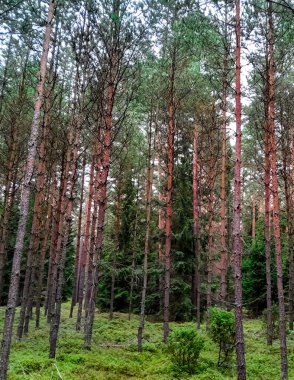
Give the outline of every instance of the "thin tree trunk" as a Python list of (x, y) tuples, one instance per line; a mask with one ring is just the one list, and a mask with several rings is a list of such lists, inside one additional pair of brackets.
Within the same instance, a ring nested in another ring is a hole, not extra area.
[(135, 208), (136, 210), (134, 231), (132, 249), (132, 254), (131, 275), (131, 282), (130, 286), (129, 303), (129, 311), (128, 316), (129, 322), (131, 319), (132, 307), (133, 299), (134, 279), (135, 266), (136, 262), (136, 243), (137, 239), (138, 221), (138, 210), (139, 190), (139, 181), (138, 183), (138, 187), (137, 191), (136, 204)]
[(198, 148), (199, 132), (197, 124), (194, 129), (193, 148), (193, 241), (194, 263), (194, 269), (192, 285), (192, 293), (193, 303), (196, 310), (196, 314), (197, 328), (200, 329), (200, 306), (198, 300), (200, 296), (200, 237), (199, 214), (199, 165)]
[(34, 206), (29, 249), (27, 260), (27, 265), (26, 269), (24, 287), (22, 299), (20, 315), (17, 333), (18, 339), (22, 338), (23, 333), (27, 334), (33, 299), (33, 292), (35, 284), (37, 257), (40, 241), (40, 237), (42, 221), (42, 207), (45, 197), (45, 193), (44, 189), (45, 185), (46, 158), (45, 153), (47, 148), (49, 127), (50, 121), (49, 111), (47, 108), (44, 120), (43, 133), (42, 140), (39, 149), (39, 157), (36, 184), (36, 192)]
[(169, 323), (170, 291), (170, 264), (171, 242), (171, 227), (172, 205), (173, 170), (174, 152), (174, 143), (175, 121), (174, 87), (176, 64), (176, 50), (174, 46), (172, 57), (170, 83), (170, 95), (168, 111), (169, 118), (167, 144), (167, 193), (166, 216), (166, 223), (165, 221), (166, 229), (165, 256), (165, 272), (164, 295), (163, 325), (163, 342), (167, 343), (169, 332)]
[(267, 103), (268, 93), (266, 93), (265, 110), (265, 116), (266, 120), (265, 125), (265, 132), (264, 136), (265, 140), (265, 174), (264, 178), (265, 194), (265, 228), (264, 232), (265, 238), (265, 248), (266, 270), (266, 281), (267, 303), (267, 344), (272, 346), (273, 336), (272, 309), (272, 302), (271, 279), (271, 259), (270, 236), (271, 232), (270, 223), (270, 196), (271, 192), (270, 187), (270, 172), (271, 168), (270, 159), (270, 153), (271, 149), (270, 144), (270, 137), (268, 125), (268, 105)]
[(272, 189), (273, 199), (273, 225), (275, 245), (276, 264), (277, 276), (277, 283), (279, 306), (279, 331), (280, 341), (281, 363), (281, 379), (288, 379), (288, 364), (287, 355), (286, 332), (285, 307), (284, 298), (282, 263), (281, 252), (280, 229), (279, 206), (277, 168), (276, 146), (275, 129), (275, 72), (274, 49), (274, 31), (272, 9), (272, 2), (268, 2), (268, 40), (269, 44), (268, 55), (268, 92), (269, 96), (268, 107), (268, 127), (270, 132), (271, 150)]
[(35, 102), (34, 115), (30, 137), (29, 136), (27, 161), (25, 173), (22, 183), (22, 191), (20, 205), (20, 216), (19, 220), (14, 254), (12, 268), (10, 285), (6, 312), (3, 332), (2, 347), (0, 363), (0, 380), (6, 380), (10, 350), (13, 324), (18, 296), (20, 269), (20, 264), (22, 255), (26, 225), (28, 214), (30, 190), (30, 186), (33, 173), (35, 158), (40, 116), (44, 87), (47, 62), (50, 42), (50, 38), (55, 7), (55, 0), (50, 0), (43, 46), (43, 50), (40, 62), (40, 66), (39, 81), (37, 87), (37, 93)]
[[(209, 185), (209, 192), (208, 213), (209, 217), (208, 226), (208, 242), (207, 246), (208, 260), (207, 267), (208, 271), (207, 278), (207, 312), (212, 305), (212, 284), (213, 248), (214, 241), (213, 230), (213, 220), (214, 198), (214, 156), (213, 149), (214, 133), (215, 123), (213, 115), (212, 126), (212, 130), (209, 135), (209, 149), (210, 153), (209, 168), (209, 179), (208, 177)], [(206, 329), (209, 329), (209, 317), (207, 319)], [(215, 113), (215, 111), (213, 108), (212, 112)]]
[(225, 305), (227, 296), (227, 281), (226, 281), (228, 261), (228, 255), (226, 241), (226, 172), (227, 150), (227, 82), (227, 74), (228, 56), (228, 52), (227, 25), (227, 0), (225, 3), (225, 25), (224, 48), (223, 79), (222, 109), (222, 153), (221, 176), (221, 226), (220, 230), (221, 236), (221, 264), (220, 266), (221, 270), (220, 293), (221, 305), (224, 309)]
[(82, 215), (83, 211), (84, 189), (85, 172), (86, 164), (86, 156), (84, 156), (82, 174), (81, 182), (82, 180), (82, 182), (80, 194), (79, 215), (78, 220), (77, 241), (76, 249), (75, 262), (75, 266), (74, 277), (73, 286), (72, 297), (70, 313), (69, 318), (72, 318), (73, 314), (73, 309), (77, 302), (78, 277), (78, 275), (80, 271), (80, 255), (81, 237)]
[(294, 212), (294, 158), (294, 134), (292, 130), (292, 158), (291, 156), (292, 161), (291, 182), (292, 187), (292, 191), (289, 197), (290, 208), (289, 223), (289, 255), (288, 259), (289, 265), (289, 326), (290, 330), (293, 330), (294, 314), (294, 224), (293, 220)]
[(67, 246), (71, 222), (72, 217), (73, 199), (73, 195), (76, 179), (78, 148), (80, 125), (74, 127), (77, 129), (73, 132), (69, 131), (69, 143), (66, 166), (70, 169), (65, 171), (69, 174), (65, 178), (66, 183), (65, 186), (66, 191), (63, 195), (65, 199), (63, 200), (64, 210), (61, 215), (65, 218), (61, 218), (59, 232), (59, 236), (56, 255), (58, 265), (57, 268), (55, 289), (53, 290), (53, 294), (55, 295), (51, 312), (51, 318), (49, 344), (50, 342), (49, 353), (49, 358), (55, 358), (56, 352), (56, 347), (60, 323), (62, 298), (62, 291), (64, 280), (64, 274)]
[(96, 155), (93, 155), (90, 171), (89, 186), (87, 203), (86, 208), (85, 220), (83, 230), (83, 240), (81, 254), (81, 258), (79, 278), (78, 293), (78, 310), (77, 315), (76, 330), (79, 331), (81, 327), (82, 313), (83, 304), (85, 288), (85, 277), (87, 260), (89, 239), (90, 226), (91, 222), (90, 220), (92, 203), (93, 197), (94, 175), (95, 159)]
[(36, 289), (36, 321), (35, 325), (37, 329), (40, 328), (40, 314), (41, 306), (42, 294), (44, 275), (44, 270), (45, 260), (47, 249), (50, 233), (50, 226), (52, 218), (51, 219), (52, 213), (52, 197), (54, 196), (56, 189), (56, 178), (53, 178), (49, 194), (48, 202), (48, 206), (46, 215), (46, 219), (44, 229), (44, 235), (40, 253), (39, 262), (39, 270)]
[(236, 349), (237, 371), (237, 380), (246, 380), (246, 372), (245, 355), (243, 329), (242, 304), (242, 256), (241, 233), (241, 37), (240, 14), (240, 0), (236, 0), (236, 93), (235, 98), (236, 134), (235, 157), (235, 178), (234, 201), (233, 230), (234, 272), (235, 298), (235, 312), (236, 334)]
[(256, 233), (256, 203), (255, 194), (253, 194), (252, 199), (252, 230), (251, 232), (252, 242), (254, 242)]
[(117, 189), (117, 200), (115, 209), (115, 215), (116, 221), (115, 219), (114, 234), (114, 247), (111, 274), (111, 289), (110, 304), (109, 319), (112, 320), (113, 318), (114, 305), (115, 287), (115, 282), (117, 263), (117, 255), (119, 251), (119, 240), (120, 218), (120, 212), (121, 204), (120, 206), (121, 196), (121, 191), (120, 186), (121, 188), (120, 180), (118, 180)]
[(153, 176), (153, 172), (154, 160), (152, 157), (152, 114), (151, 116), (150, 125), (148, 133), (148, 161), (146, 183), (146, 217), (145, 240), (144, 250), (143, 271), (143, 286), (141, 300), (141, 307), (139, 324), (138, 331), (138, 352), (142, 352), (142, 343), (144, 327), (145, 319), (146, 294), (147, 292), (148, 270), (149, 241), (150, 229), (151, 207), (152, 192)]

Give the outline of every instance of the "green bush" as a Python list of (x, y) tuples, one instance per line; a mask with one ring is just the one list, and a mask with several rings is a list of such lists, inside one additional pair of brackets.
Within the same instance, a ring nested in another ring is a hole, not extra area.
[(171, 359), (175, 367), (175, 369), (181, 372), (187, 372), (191, 374), (195, 372), (195, 367), (201, 351), (204, 345), (204, 339), (198, 335), (194, 328), (179, 328), (170, 333), (168, 344), (168, 351), (171, 355)]
[(210, 327), (209, 331), (209, 335), (214, 342), (219, 345), (218, 366), (222, 366), (229, 363), (231, 355), (234, 349), (235, 345), (235, 320), (233, 312), (230, 312), (220, 308), (214, 307), (209, 309)]

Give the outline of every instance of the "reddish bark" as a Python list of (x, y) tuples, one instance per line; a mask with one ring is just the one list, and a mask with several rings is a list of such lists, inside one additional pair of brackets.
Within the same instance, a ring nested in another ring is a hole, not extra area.
[(235, 313), (236, 335), (236, 349), (237, 371), (237, 376), (238, 380), (246, 380), (246, 371), (243, 328), (242, 305), (242, 256), (241, 233), (241, 37), (240, 14), (240, 0), (236, 0), (236, 75), (235, 106), (236, 128), (235, 162), (235, 174), (234, 203), (233, 226), (233, 241), (234, 263), (234, 274), (235, 296)]
[(23, 250), (24, 238), (28, 213), (30, 190), (31, 180), (33, 172), (36, 153), (36, 145), (37, 141), (41, 108), (44, 88), (46, 69), (50, 42), (50, 38), (55, 7), (55, 0), (50, 0), (43, 46), (43, 50), (40, 62), (40, 71), (34, 110), (34, 114), (31, 132), (29, 139), (26, 168), (24, 177), (22, 181), (22, 191), (20, 205), (20, 216), (19, 220), (14, 254), (11, 274), (11, 278), (5, 319), (3, 331), (2, 348), (0, 363), (0, 380), (6, 380), (11, 341), (13, 323), (14, 319), (18, 295), (19, 280), (20, 272), (20, 264)]
[[(214, 176), (215, 178), (214, 169), (214, 163), (215, 161), (213, 149), (214, 150), (213, 144), (214, 140), (214, 132), (215, 124), (214, 115), (215, 111), (213, 108), (212, 113), (213, 113), (212, 128), (209, 135), (209, 153), (210, 151), (208, 182), (209, 193), (208, 208), (209, 221), (208, 222), (208, 240), (207, 249), (208, 259), (207, 268), (208, 272), (207, 277), (207, 311), (212, 305), (212, 282), (213, 260), (213, 248), (214, 243), (213, 224), (214, 199)], [(207, 328), (209, 328), (209, 317), (207, 320)]]
[(280, 341), (281, 363), (281, 379), (288, 379), (288, 364), (287, 355), (286, 332), (285, 307), (284, 298), (282, 265), (281, 250), (280, 225), (278, 187), (277, 162), (275, 128), (275, 70), (274, 47), (274, 30), (272, 10), (272, 2), (268, 2), (268, 42), (269, 46), (268, 51), (268, 93), (269, 97), (268, 104), (268, 126), (270, 134), (271, 152), (272, 187), (273, 201), (273, 225), (275, 245), (276, 266), (277, 274), (277, 283), (279, 306), (279, 333)]
[[(90, 349), (91, 345), (92, 333), (95, 310), (95, 303), (97, 291), (98, 269), (98, 265), (102, 250), (104, 234), (104, 228), (106, 208), (107, 198), (107, 184), (110, 162), (110, 155), (112, 132), (112, 114), (114, 102), (115, 88), (115, 74), (117, 67), (117, 51), (116, 40), (118, 36), (117, 24), (114, 28), (114, 38), (112, 52), (110, 59), (109, 76), (107, 82), (105, 120), (105, 130), (102, 140), (103, 150), (101, 166), (101, 174), (99, 178), (98, 218), (97, 223), (96, 245), (93, 260), (89, 264), (93, 279), (89, 295), (89, 299), (86, 311), (85, 325), (84, 328), (85, 335), (84, 344), (86, 349)], [(119, 0), (114, 2), (114, 6), (113, 13), (119, 15), (120, 2)]]

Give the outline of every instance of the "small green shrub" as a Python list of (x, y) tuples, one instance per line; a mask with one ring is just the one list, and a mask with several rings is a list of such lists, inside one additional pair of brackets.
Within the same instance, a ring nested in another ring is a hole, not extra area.
[(214, 307), (209, 309), (210, 327), (209, 331), (209, 335), (214, 342), (219, 345), (218, 365), (219, 367), (229, 363), (231, 355), (234, 349), (235, 345), (235, 320), (233, 312), (230, 312), (220, 308)]
[(195, 367), (197, 363), (200, 353), (204, 345), (204, 339), (200, 336), (197, 333), (194, 328), (179, 328), (170, 333), (167, 349), (171, 356), (171, 359), (175, 367), (175, 369), (181, 372), (187, 372), (191, 374), (195, 372)]

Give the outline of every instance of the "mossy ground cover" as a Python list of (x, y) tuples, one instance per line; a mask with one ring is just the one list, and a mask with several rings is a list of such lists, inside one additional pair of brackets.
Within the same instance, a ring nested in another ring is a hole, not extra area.
[[(175, 375), (170, 359), (161, 342), (162, 336), (162, 324), (146, 322), (144, 337), (143, 353), (136, 352), (136, 338), (138, 323), (138, 319), (135, 315), (130, 322), (126, 314), (116, 313), (113, 320), (109, 322), (107, 314), (97, 312), (95, 319), (92, 351), (83, 351), (83, 334), (75, 331), (75, 318), (69, 319), (69, 304), (64, 304), (56, 360), (48, 360), (48, 337), (49, 329), (44, 319), (42, 321), (42, 329), (34, 330), (32, 321), (30, 335), (19, 341), (13, 341), (10, 363), (9, 380), (44, 380), (48, 379), (79, 380), (137, 380), (141, 379), (156, 380), (179, 379), (220, 380), (235, 379), (234, 357), (230, 368), (222, 369), (217, 368), (218, 352), (217, 347), (205, 333), (205, 325), (200, 333), (206, 338), (204, 348), (201, 352), (195, 375)], [(248, 376), (248, 380), (278, 380), (280, 360), (279, 344), (276, 340), (272, 347), (266, 347), (261, 320), (245, 320), (244, 324), (246, 343), (246, 359)], [(294, 335), (288, 334), (289, 362), (289, 379), (294, 379)], [(4, 308), (0, 308), (1, 329), (4, 315)], [(180, 324), (172, 323), (170, 328), (174, 328)], [(193, 326), (193, 323), (185, 323), (186, 326)]]

